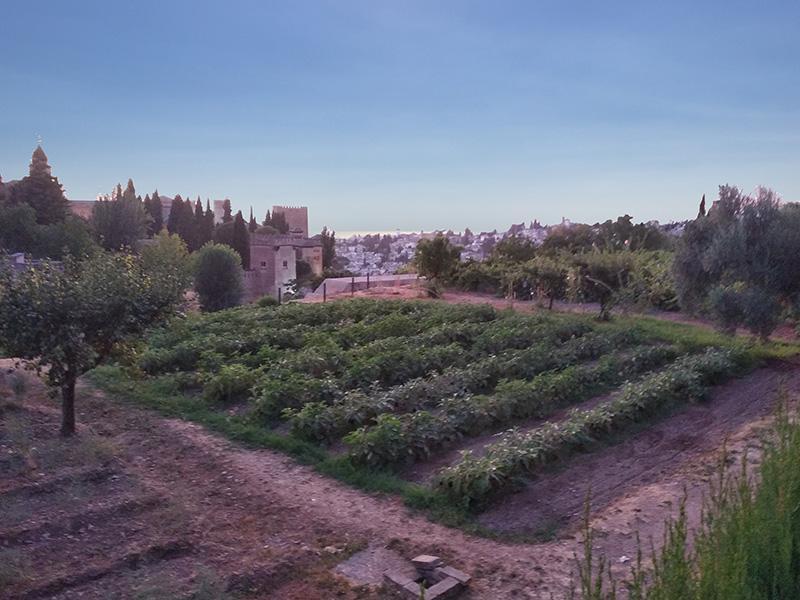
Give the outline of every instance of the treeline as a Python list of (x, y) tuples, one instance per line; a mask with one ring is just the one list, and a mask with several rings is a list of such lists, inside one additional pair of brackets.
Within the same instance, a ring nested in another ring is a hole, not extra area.
[(773, 191), (762, 187), (751, 196), (730, 185), (719, 187), (719, 197), (707, 212), (704, 197), (695, 220), (687, 222), (680, 236), (670, 237), (653, 224), (635, 223), (629, 215), (594, 226), (579, 224), (557, 228), (538, 246), (526, 238), (510, 236), (495, 245), (487, 261), (460, 261), (460, 249), (443, 236), (419, 242), (414, 262), (420, 273), (444, 285), (524, 300), (535, 298), (551, 307), (555, 300), (598, 303), (602, 318), (615, 306), (677, 310), (711, 319), (724, 332), (733, 333), (740, 327), (765, 340), (783, 320), (797, 321), (800, 314), (800, 228), (800, 203), (783, 203)]
[(665, 310), (677, 309), (677, 299), (671, 273), (673, 240), (662, 232), (656, 225), (645, 223), (634, 224), (631, 216), (627, 215), (593, 226), (581, 224), (557, 228), (538, 246), (528, 239), (512, 235), (496, 243), (486, 261), (460, 260), (460, 248), (451, 244), (445, 236), (419, 242), (414, 262), (420, 273), (445, 285), (468, 291), (475, 291), (524, 300), (536, 299), (551, 308), (555, 300), (565, 300), (598, 303), (601, 318), (607, 318), (611, 307), (622, 304), (632, 307), (654, 307)]

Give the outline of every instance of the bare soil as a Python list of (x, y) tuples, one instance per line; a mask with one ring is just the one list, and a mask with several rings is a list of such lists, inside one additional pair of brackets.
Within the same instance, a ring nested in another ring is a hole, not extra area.
[(557, 524), (555, 539), (540, 543), (515, 543), (479, 537), (433, 523), (409, 510), (397, 498), (366, 494), (323, 476), (277, 452), (241, 448), (191, 423), (162, 418), (81, 384), (78, 399), (79, 435), (66, 441), (57, 436), (58, 412), (39, 382), (28, 375), (28, 388), (20, 405), (6, 388), (0, 420), (0, 554), (13, 569), (0, 570), (0, 598), (222, 598), (227, 593), (251, 598), (326, 599), (386, 598), (385, 590), (358, 586), (336, 572), (334, 567), (362, 548), (388, 548), (404, 558), (420, 553), (438, 554), (452, 565), (474, 575), (468, 598), (562, 598), (567, 588), (579, 542), (574, 532), (586, 488), (591, 485), (593, 497), (592, 521), (602, 534), (598, 543), (613, 558), (636, 555), (635, 528), (658, 539), (661, 526), (686, 489), (690, 514), (695, 520), (726, 434), (733, 455), (758, 444), (758, 428), (767, 420), (781, 381), (792, 394), (800, 387), (800, 370), (792, 363), (761, 370), (717, 389), (707, 403), (689, 408), (633, 436), (586, 455), (575, 456), (559, 470), (542, 475), (480, 518), (483, 525), (498, 531), (528, 533)]

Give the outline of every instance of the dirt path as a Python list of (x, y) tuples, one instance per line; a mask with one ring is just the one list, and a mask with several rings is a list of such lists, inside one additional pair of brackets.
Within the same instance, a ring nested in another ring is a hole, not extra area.
[[(90, 470), (106, 469), (111, 473), (83, 486), (70, 506), (49, 499), (41, 505), (39, 516), (23, 515), (14, 523), (8, 522), (9, 511), (0, 512), (0, 541), (9, 541), (9, 531), (24, 531), (10, 546), (36, 563), (38, 580), (17, 585), (20, 591), (40, 590), (35, 597), (82, 598), (127, 597), (120, 590), (134, 590), (142, 582), (174, 581), (184, 595), (198, 587), (206, 570), (231, 589), (253, 598), (379, 598), (385, 593), (351, 588), (329, 571), (348, 551), (370, 544), (385, 544), (408, 556), (421, 552), (435, 553), (474, 576), (470, 598), (561, 598), (569, 580), (576, 541), (572, 534), (544, 544), (512, 544), (480, 538), (430, 522), (407, 509), (395, 498), (367, 495), (321, 475), (276, 452), (241, 448), (189, 423), (164, 418), (111, 399), (82, 384), (79, 403), (80, 439), (113, 449), (113, 458), (89, 458)], [(672, 418), (673, 441), (665, 446), (637, 438), (570, 463), (570, 470), (540, 479), (524, 494), (512, 496), (483, 519), (510, 519), (502, 514), (532, 495), (571, 512), (586, 480), (597, 481), (592, 460), (604, 463), (610, 482), (597, 491), (595, 522), (602, 532), (603, 546), (615, 556), (634, 555), (633, 526), (643, 526), (645, 539), (671, 511), (671, 505), (683, 484), (693, 491), (689, 501), (696, 504), (716, 461), (718, 442), (726, 432), (743, 448), (754, 440), (753, 426), (768, 410), (780, 374), (765, 370), (720, 390), (707, 410), (723, 412), (706, 428), (693, 409)], [(47, 470), (41, 465), (3, 481), (0, 501), (18, 508), (15, 497), (67, 473), (69, 486), (83, 481), (78, 463)], [(37, 416), (39, 446), (56, 432), (57, 415), (39, 383), (30, 380), (23, 413)], [(42, 524), (60, 523), (66, 511), (74, 515), (66, 531), (41, 529)], [(630, 461), (615, 468), (615, 461), (633, 449), (637, 449)], [(687, 437), (675, 447), (683, 426), (691, 427)], [(796, 370), (791, 371), (792, 390), (800, 384)], [(42, 593), (42, 581), (54, 582), (55, 587)], [(0, 442), (10, 446), (17, 442), (8, 434)], [(515, 514), (518, 519), (535, 509), (530, 506)]]

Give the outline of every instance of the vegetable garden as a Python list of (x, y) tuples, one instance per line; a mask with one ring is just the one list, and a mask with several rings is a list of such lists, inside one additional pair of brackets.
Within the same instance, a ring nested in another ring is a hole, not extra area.
[(128, 390), (133, 396), (157, 389), (159, 406), (170, 411), (170, 405), (195, 406), (204, 421), (227, 431), (262, 430), (294, 452), (304, 447), (305, 459), (336, 462), (365, 477), (401, 477), (420, 465), (480, 435), (496, 434), (480, 451), (468, 451), (439, 469), (425, 484), (425, 493), (466, 514), (485, 507), (545, 466), (611, 438), (640, 423), (702, 399), (710, 387), (750, 367), (757, 353), (732, 339), (680, 325), (658, 323), (645, 319), (620, 319), (604, 324), (588, 316), (551, 313), (519, 314), (482, 305), (356, 299), (322, 304), (293, 304), (276, 307), (244, 307), (203, 315), (190, 315), (152, 333), (125, 370)]

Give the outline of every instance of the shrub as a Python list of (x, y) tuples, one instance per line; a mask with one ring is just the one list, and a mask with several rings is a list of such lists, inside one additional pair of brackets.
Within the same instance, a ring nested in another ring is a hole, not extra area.
[(242, 364), (233, 363), (228, 365), (223, 365), (217, 374), (212, 376), (204, 386), (203, 391), (204, 397), (207, 401), (215, 403), (230, 403), (246, 399), (256, 379), (256, 373)]
[(206, 312), (212, 312), (235, 306), (241, 302), (243, 291), (241, 259), (238, 253), (227, 245), (208, 243), (196, 252), (195, 259), (195, 288), (198, 294), (202, 310)]
[(262, 308), (266, 308), (278, 306), (279, 304), (278, 300), (275, 297), (268, 295), (260, 297), (256, 304)]
[(744, 312), (742, 304), (741, 288), (732, 286), (716, 286), (709, 292), (708, 299), (708, 309), (714, 322), (721, 331), (730, 335), (734, 335), (738, 326), (742, 323), (744, 316)]

